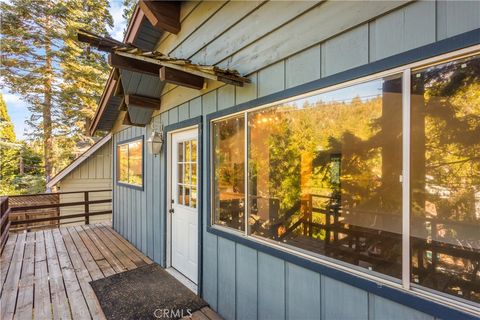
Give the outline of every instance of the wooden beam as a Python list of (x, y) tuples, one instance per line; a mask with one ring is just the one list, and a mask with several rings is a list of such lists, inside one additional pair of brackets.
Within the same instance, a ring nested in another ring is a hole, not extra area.
[(231, 74), (229, 75), (225, 74), (221, 75), (210, 72), (208, 72), (184, 65), (171, 62), (164, 60), (160, 61), (152, 57), (143, 56), (123, 51), (116, 51), (115, 54), (135, 60), (143, 61), (149, 63), (158, 65), (168, 67), (172, 69), (183, 71), (187, 73), (197, 75), (211, 80), (224, 82), (229, 84), (240, 85), (244, 83), (251, 83), (250, 79), (239, 75), (235, 75)]
[(119, 68), (135, 72), (143, 73), (149, 75), (158, 76), (160, 67), (160, 65), (127, 57), (118, 55), (112, 52), (109, 56), (109, 64), (113, 67)]
[(117, 80), (117, 82), (120, 77), (120, 73), (118, 68), (113, 68), (113, 76), (112, 76), (114, 80)]
[(200, 90), (204, 88), (205, 79), (203, 77), (178, 70), (167, 67), (161, 67), (159, 72), (160, 80), (164, 81), (178, 85), (195, 89)]
[(121, 111), (126, 111), (128, 110), (127, 106), (125, 102), (125, 97), (123, 97), (119, 106), (118, 110)]
[(123, 125), (133, 125), (133, 124), (130, 119), (130, 117), (128, 112), (129, 111), (125, 112), (125, 116), (123, 121)]
[(117, 81), (113, 94), (115, 96), (119, 96), (123, 95), (124, 91), (123, 93), (123, 87), (122, 82), (120, 77)]
[(146, 108), (158, 110), (160, 109), (160, 99), (157, 99), (138, 95), (134, 95), (130, 94), (129, 95), (125, 95), (125, 102), (127, 106), (134, 105), (134, 106)]
[(139, 6), (152, 26), (158, 30), (162, 31), (166, 31), (175, 34), (179, 32), (181, 27), (180, 22), (180, 1), (160, 1), (144, 0), (140, 0)]

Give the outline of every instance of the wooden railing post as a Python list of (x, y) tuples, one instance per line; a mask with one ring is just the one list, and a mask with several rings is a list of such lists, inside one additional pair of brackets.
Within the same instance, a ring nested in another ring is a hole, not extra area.
[(2, 252), (7, 240), (10, 226), (10, 218), (9, 216), (11, 211), (9, 206), (8, 197), (0, 197), (0, 253)]
[(85, 210), (85, 224), (88, 225), (89, 225), (89, 192), (87, 191), (84, 192)]

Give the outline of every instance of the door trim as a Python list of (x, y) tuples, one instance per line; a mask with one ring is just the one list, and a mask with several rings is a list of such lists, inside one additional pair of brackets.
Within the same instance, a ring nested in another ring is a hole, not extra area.
[(203, 217), (203, 154), (203, 116), (193, 118), (169, 125), (164, 128), (165, 144), (163, 149), (164, 165), (164, 170), (165, 174), (163, 183), (166, 187), (162, 193), (165, 198), (164, 219), (164, 237), (165, 242), (164, 253), (164, 266), (167, 268), (171, 267), (171, 215), (169, 211), (171, 208), (171, 180), (172, 178), (170, 169), (172, 164), (171, 158), (172, 152), (172, 135), (179, 132), (198, 128), (197, 139), (198, 156), (197, 161), (198, 197), (197, 201), (198, 221), (198, 254), (197, 261), (198, 265), (197, 276), (197, 289), (196, 293), (201, 297), (203, 296), (203, 249), (203, 228), (204, 224)]

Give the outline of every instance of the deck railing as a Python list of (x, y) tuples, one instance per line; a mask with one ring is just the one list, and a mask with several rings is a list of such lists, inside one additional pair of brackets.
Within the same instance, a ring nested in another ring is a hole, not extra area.
[(0, 251), (3, 247), (9, 232), (20, 232), (25, 230), (30, 231), (36, 229), (54, 228), (66, 224), (89, 224), (92, 216), (111, 215), (112, 211), (111, 206), (112, 199), (110, 189), (102, 190), (76, 191), (69, 192), (47, 193), (28, 195), (18, 195), (5, 197), (1, 197), (1, 232)]
[(0, 197), (0, 252), (2, 251), (8, 237), (9, 230), (10, 226), (9, 216), (10, 210), (8, 202), (8, 197)]

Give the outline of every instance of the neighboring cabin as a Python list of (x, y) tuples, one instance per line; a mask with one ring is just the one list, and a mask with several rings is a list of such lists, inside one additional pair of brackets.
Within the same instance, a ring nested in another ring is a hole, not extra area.
[[(224, 319), (476, 319), (479, 315), (480, 285), (479, 208), (474, 196), (480, 182), (478, 127), (479, 110), (470, 99), (478, 89), (480, 74), (480, 1), (228, 1), (140, 2), (130, 22), (124, 41), (142, 49), (146, 54), (108, 39), (87, 40), (110, 52), (113, 67), (91, 128), (113, 133), (113, 228), (161, 266), (176, 269)], [(152, 154), (146, 146), (154, 131), (165, 137), (161, 153)], [(206, 65), (202, 69), (187, 62), (149, 53), (153, 50)], [(235, 69), (252, 81), (248, 84), (225, 69)]]
[[(102, 190), (112, 190), (112, 142), (111, 135), (108, 134), (93, 145), (61, 171), (47, 184), (47, 188), (61, 193), (68, 192)], [(76, 193), (70, 194), (60, 194), (59, 203), (84, 201), (84, 193)], [(60, 207), (60, 215), (65, 215), (85, 212), (83, 204), (82, 206)], [(112, 191), (89, 193), (90, 200), (94, 200), (107, 199), (111, 198)], [(93, 204), (89, 206), (91, 212), (109, 210), (111, 209), (111, 204)], [(111, 220), (111, 215), (100, 215), (90, 217), (90, 223)], [(69, 224), (75, 221), (81, 221), (77, 218), (60, 220), (62, 224)]]

